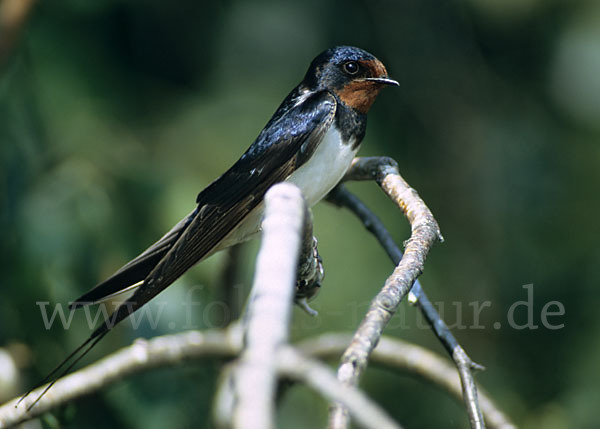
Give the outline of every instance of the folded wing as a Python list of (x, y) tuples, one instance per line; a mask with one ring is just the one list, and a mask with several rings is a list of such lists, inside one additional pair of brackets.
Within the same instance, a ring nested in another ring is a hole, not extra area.
[(212, 251), (263, 199), (265, 193), (274, 184), (283, 181), (310, 158), (335, 118), (336, 99), (325, 90), (305, 98), (304, 101), (269, 123), (242, 157), (225, 173), (199, 194), (197, 199), (198, 207), (160, 240), (135, 259), (126, 265), (112, 277), (73, 303), (73, 307), (78, 307), (90, 301), (94, 302), (125, 289), (135, 283), (143, 281), (132, 296), (126, 301), (92, 334), (92, 338), (102, 334), (142, 306), (172, 283), (186, 271)]

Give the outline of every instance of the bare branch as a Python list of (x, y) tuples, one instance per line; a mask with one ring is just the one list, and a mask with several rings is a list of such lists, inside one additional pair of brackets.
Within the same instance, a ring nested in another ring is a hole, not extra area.
[(0, 406), (0, 428), (9, 427), (38, 416), (54, 408), (91, 393), (135, 373), (157, 367), (177, 364), (183, 361), (206, 356), (232, 356), (241, 348), (241, 338), (228, 334), (228, 331), (191, 331), (180, 334), (158, 337), (151, 340), (138, 339), (132, 345), (102, 359), (89, 366), (58, 380), (51, 390), (43, 396), (33, 409), (26, 411), (29, 405), (47, 386), (42, 386), (35, 390), (17, 406), (18, 397)]
[(452, 357), (458, 369), (463, 392), (463, 396), (470, 422), (471, 428), (476, 429), (484, 429), (485, 427), (484, 419), (479, 405), (477, 388), (472, 374), (471, 369), (475, 364), (460, 345), (457, 345), (454, 350)]
[[(224, 330), (193, 331), (158, 337), (148, 340), (138, 339), (132, 344), (86, 367), (59, 380), (54, 387), (30, 412), (26, 411), (27, 403), (15, 407), (16, 398), (0, 406), (0, 428), (6, 428), (36, 417), (56, 407), (70, 402), (120, 381), (131, 375), (163, 366), (175, 366), (185, 362), (206, 357), (217, 357), (228, 358), (236, 356), (242, 348), (241, 330), (239, 325), (235, 324)], [(373, 403), (365, 404), (368, 399), (355, 388), (345, 387), (335, 379), (334, 374), (324, 365), (302, 357), (287, 346), (282, 354), (277, 353), (275, 365), (280, 374), (306, 383), (327, 399), (338, 400), (350, 409), (350, 413), (365, 427), (398, 427), (398, 425), (388, 426), (376, 426), (381, 422), (390, 422), (389, 418)], [(231, 412), (233, 404), (231, 388), (231, 370), (228, 375), (224, 384), (228, 385), (223, 400), (219, 405), (223, 408), (215, 413), (222, 417)], [(327, 351), (322, 348), (315, 353), (325, 356)], [(227, 419), (219, 418), (218, 422), (227, 422)], [(338, 345), (337, 352), (341, 350), (342, 345)], [(220, 396), (217, 392), (217, 403)]]
[[(407, 241), (404, 256), (384, 285), (382, 289), (372, 301), (367, 314), (358, 328), (350, 345), (343, 356), (338, 371), (338, 379), (347, 384), (356, 385), (360, 376), (366, 367), (369, 356), (382, 334), (383, 330), (412, 286), (415, 279), (421, 274), (427, 253), (436, 240), (443, 240), (438, 225), (430, 211), (414, 189), (409, 186), (399, 174), (396, 162), (389, 158), (356, 158), (345, 180), (375, 180), (385, 192), (403, 212), (410, 222), (412, 231), (411, 238)], [(348, 415), (342, 406), (334, 406), (330, 414), (329, 428), (346, 428), (348, 424)]]
[[(370, 359), (372, 363), (384, 365), (394, 369), (399, 369), (418, 376), (427, 381), (442, 388), (460, 401), (463, 400), (462, 384), (455, 368), (440, 356), (422, 347), (389, 337), (382, 336), (378, 344), (371, 354)], [(310, 338), (296, 345), (300, 350), (309, 355), (323, 359), (330, 358), (338, 359), (352, 339), (352, 334), (325, 334), (314, 338)], [(516, 427), (509, 419), (494, 403), (487, 393), (479, 386), (479, 402), (485, 419), (490, 429), (515, 429)]]
[(324, 364), (302, 355), (293, 347), (281, 347), (278, 353), (278, 368), (282, 375), (304, 382), (331, 401), (341, 402), (348, 409), (350, 413), (362, 427), (376, 429), (401, 428), (382, 409), (357, 388), (343, 384), (337, 379), (331, 369)]
[(214, 426), (218, 428), (231, 428), (232, 424), (232, 418), (235, 406), (235, 401), (234, 376), (237, 362), (233, 361), (224, 365), (220, 372), (217, 382), (217, 386), (213, 400), (212, 413)]
[[(409, 301), (416, 304), (432, 328), (434, 332), (456, 364), (461, 378), (464, 394), (464, 399), (472, 428), (480, 429), (484, 427), (484, 421), (477, 400), (477, 389), (470, 369), (485, 369), (472, 361), (445, 324), (421, 287), (420, 281), (416, 279), (409, 296)], [(377, 239), (393, 262), (397, 265), (403, 257), (402, 253), (381, 221), (371, 210), (354, 195), (341, 185), (334, 192), (335, 201), (338, 205), (346, 207), (359, 217), (366, 229), (370, 231)]]
[[(351, 167), (343, 181), (356, 181), (375, 180), (378, 184), (403, 212), (409, 221), (412, 231), (411, 241), (419, 240), (421, 245), (427, 249), (423, 252), (416, 253), (425, 253), (422, 257), (423, 261), (429, 249), (436, 240), (444, 242), (439, 227), (431, 212), (415, 190), (409, 186), (399, 173), (396, 161), (388, 157), (360, 157), (354, 159)], [(409, 246), (407, 243), (405, 253), (408, 253)]]
[[(435, 240), (441, 237), (435, 221), (422, 201), (398, 174), (394, 162), (389, 160), (358, 159), (348, 176), (357, 179), (375, 177), (379, 184), (404, 212), (411, 222), (412, 235), (406, 247), (406, 254), (371, 305), (369, 312), (354, 337), (342, 360), (337, 377), (343, 384), (331, 382), (334, 378), (324, 367), (303, 357), (286, 345), (302, 230), (308, 234), (302, 218), (309, 222), (300, 192), (293, 185), (283, 184), (274, 187), (266, 197), (266, 218), (263, 226), (265, 233), (258, 260), (253, 290), (247, 316), (247, 347), (243, 352), (239, 367), (231, 374), (238, 401), (235, 405), (234, 420), (236, 427), (254, 426), (268, 428), (273, 426), (273, 401), (276, 377), (279, 372), (306, 382), (325, 396), (340, 403), (336, 408), (341, 414), (341, 428), (348, 424), (348, 411), (364, 427), (399, 427), (375, 405), (354, 388), (383, 329), (421, 271), (426, 254)], [(186, 359), (203, 356), (233, 356), (241, 349), (241, 329), (238, 324), (225, 331), (194, 332), (158, 338), (150, 341), (138, 340), (134, 345), (58, 381), (54, 389), (29, 414), (25, 411), (30, 401), (25, 401), (18, 407), (14, 407), (15, 400), (0, 407), (0, 426), (5, 427), (30, 419), (54, 407), (89, 393), (133, 373), (146, 369), (180, 362)], [(468, 367), (474, 365), (466, 355), (458, 354), (456, 360), (462, 359)], [(233, 402), (228, 405), (222, 402), (225, 410), (234, 407)], [(497, 420), (502, 422), (503, 415), (498, 411)]]
[[(163, 366), (171, 366), (205, 357), (234, 357), (241, 348), (241, 338), (239, 330), (234, 325), (228, 329), (202, 332), (194, 331), (159, 337), (149, 340), (136, 340), (133, 344), (58, 381), (54, 389), (37, 404), (29, 414), (25, 411), (27, 404), (15, 408), (16, 398), (0, 407), (0, 428), (9, 427), (38, 416), (49, 410), (106, 387), (131, 375)], [(442, 358), (431, 352), (418, 346), (383, 336), (371, 356), (372, 362), (403, 370), (417, 375), (430, 382), (443, 388), (458, 399), (462, 398), (461, 385), (455, 369)], [(318, 358), (337, 358), (344, 350), (353, 337), (349, 334), (326, 334), (303, 342), (297, 346), (305, 353)], [(514, 429), (514, 425), (496, 406), (486, 393), (480, 389), (479, 401), (486, 421), (491, 429)], [(329, 397), (324, 390), (314, 386), (315, 381), (310, 381), (293, 375), (293, 369), (282, 369), (278, 362), (277, 367), (287, 376), (306, 382), (325, 396)], [(346, 406), (352, 407), (350, 403), (344, 402)], [(310, 376), (321, 378), (320, 374)], [(224, 410), (231, 410), (230, 404)]]
[(234, 428), (252, 427), (268, 429), (274, 427), (274, 401), (276, 382), (276, 352), (278, 347), (287, 342), (296, 277), (296, 272), (302, 236), (306, 207), (300, 190), (292, 184), (282, 183), (272, 187), (265, 196), (265, 216), (262, 226), (263, 231), (261, 247), (257, 259), (255, 276), (247, 313), (246, 347), (243, 352), (239, 367), (234, 375), (237, 400), (233, 418)]

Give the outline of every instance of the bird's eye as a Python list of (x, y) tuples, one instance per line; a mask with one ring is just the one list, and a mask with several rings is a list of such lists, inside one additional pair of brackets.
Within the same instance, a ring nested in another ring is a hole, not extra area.
[(355, 75), (359, 70), (359, 66), (356, 62), (353, 61), (343, 64), (343, 71), (349, 75)]

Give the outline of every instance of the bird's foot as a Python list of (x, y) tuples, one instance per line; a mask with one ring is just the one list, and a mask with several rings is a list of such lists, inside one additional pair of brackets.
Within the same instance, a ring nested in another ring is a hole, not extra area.
[(301, 255), (301, 259), (298, 266), (295, 296), (295, 303), (309, 314), (315, 316), (319, 313), (308, 306), (308, 302), (318, 294), (324, 277), (324, 270), (322, 260), (317, 249), (317, 240), (313, 236), (312, 252), (307, 255)]

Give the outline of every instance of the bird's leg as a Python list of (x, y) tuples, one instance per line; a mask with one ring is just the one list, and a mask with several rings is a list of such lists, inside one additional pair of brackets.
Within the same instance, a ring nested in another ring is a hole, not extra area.
[(297, 271), (297, 278), (294, 302), (309, 314), (313, 316), (318, 315), (317, 311), (313, 309), (308, 305), (308, 301), (316, 296), (320, 289), (324, 276), (324, 271), (322, 261), (317, 249), (317, 239), (313, 236), (312, 219), (312, 214), (309, 212), (305, 218), (302, 246)]
[(313, 236), (310, 242), (310, 251), (306, 254), (303, 252), (299, 261), (295, 295), (295, 303), (312, 316), (317, 316), (319, 313), (308, 305), (308, 301), (316, 296), (320, 289), (324, 276), (324, 271), (322, 261), (317, 249), (317, 240)]

